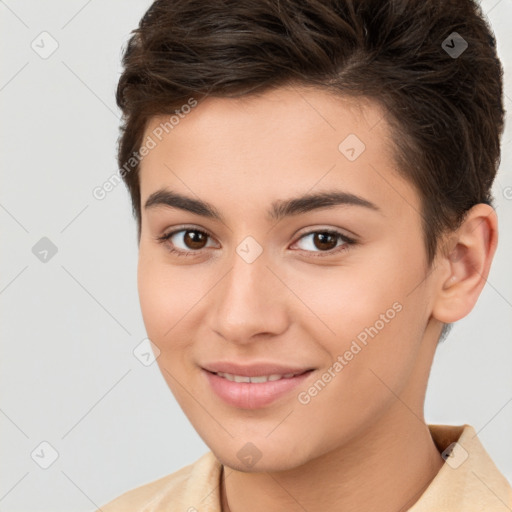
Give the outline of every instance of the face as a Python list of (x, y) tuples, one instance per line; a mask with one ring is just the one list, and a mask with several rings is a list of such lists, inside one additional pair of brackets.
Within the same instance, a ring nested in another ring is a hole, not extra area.
[(393, 141), (381, 109), (373, 102), (336, 97), (318, 89), (280, 88), (261, 95), (238, 99), (210, 98), (181, 115), (172, 129), (161, 130), (169, 116), (154, 117), (148, 125), (143, 140), (149, 136), (157, 143), (142, 160), (140, 176), (142, 212), (138, 283), (142, 312), (147, 334), (160, 351), (157, 362), (173, 394), (199, 435), (224, 464), (243, 471), (252, 471), (246, 456), (260, 458), (255, 471), (295, 468), (316, 457), (347, 445), (358, 433), (376, 428), (382, 420), (400, 421), (406, 407), (397, 407), (396, 395), (408, 396), (412, 407), (420, 406), (430, 364), (425, 347), (436, 344), (425, 335), (431, 311), (432, 294), (421, 225), (420, 200), (415, 188), (397, 174), (391, 151)]

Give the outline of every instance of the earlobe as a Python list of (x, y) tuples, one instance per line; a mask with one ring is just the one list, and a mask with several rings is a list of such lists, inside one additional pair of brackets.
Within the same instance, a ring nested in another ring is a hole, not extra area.
[(448, 269), (440, 277), (440, 284), (433, 310), (433, 316), (440, 321), (446, 323), (452, 323), (466, 316), (474, 307), (488, 276), (496, 248), (498, 235), (496, 213), (491, 206), (480, 203), (469, 210), (461, 226), (449, 237), (447, 253), (438, 257), (444, 260), (443, 268)]

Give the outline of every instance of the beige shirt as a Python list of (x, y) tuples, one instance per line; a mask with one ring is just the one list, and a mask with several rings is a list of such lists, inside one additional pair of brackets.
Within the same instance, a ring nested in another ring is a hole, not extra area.
[[(496, 467), (476, 435), (474, 428), (469, 425), (458, 426), (436, 425), (429, 425), (432, 437), (445, 462), (438, 473), (416, 503), (408, 510), (411, 512), (512, 512), (512, 487)], [(222, 470), (222, 465), (210, 451), (194, 462), (169, 475), (128, 491), (101, 507), (101, 512), (221, 512), (220, 486)]]

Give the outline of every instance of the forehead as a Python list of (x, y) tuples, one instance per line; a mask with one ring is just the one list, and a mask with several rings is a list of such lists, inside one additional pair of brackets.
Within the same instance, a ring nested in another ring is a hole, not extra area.
[(147, 124), (143, 140), (153, 139), (154, 147), (141, 162), (141, 192), (142, 200), (162, 186), (179, 189), (184, 192), (212, 198), (219, 194), (241, 207), (248, 208), (247, 200), (271, 200), (306, 192), (311, 189), (344, 188), (349, 192), (368, 197), (373, 202), (394, 202), (398, 208), (403, 203), (418, 203), (416, 194), (397, 172), (393, 156), (393, 140), (382, 106), (366, 98), (343, 97), (320, 89), (291, 87), (284, 87), (260, 94), (235, 98), (209, 98), (175, 116), (163, 115), (152, 117)]
[[(350, 130), (364, 140), (392, 137), (385, 121), (384, 111), (380, 104), (368, 98), (344, 96), (322, 89), (310, 87), (284, 86), (261, 93), (244, 96), (238, 98), (210, 97), (201, 101), (196, 107), (191, 107), (186, 103), (176, 108), (176, 115), (159, 115), (149, 118), (144, 135), (152, 135), (160, 141), (170, 135), (186, 138), (192, 133), (197, 137), (208, 135), (217, 139), (227, 134), (241, 150), (252, 144), (248, 136), (252, 135), (255, 141), (269, 138), (269, 142), (275, 140), (275, 135), (281, 136), (276, 143), (285, 147), (286, 140), (295, 144), (298, 139), (305, 138), (313, 142), (318, 142), (326, 130), (338, 131), (341, 138), (344, 130)], [(281, 128), (286, 128), (286, 137), (282, 137)]]

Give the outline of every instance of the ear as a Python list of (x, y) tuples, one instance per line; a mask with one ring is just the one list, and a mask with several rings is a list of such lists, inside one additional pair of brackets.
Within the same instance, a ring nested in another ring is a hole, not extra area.
[(461, 226), (454, 232), (449, 234), (447, 250), (438, 256), (438, 267), (442, 268), (436, 294), (432, 315), (441, 322), (450, 323), (459, 320), (467, 315), (473, 308), (486, 282), (497, 245), (498, 238), (497, 217), (493, 208), (487, 204), (479, 203), (469, 210)]

